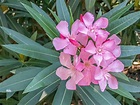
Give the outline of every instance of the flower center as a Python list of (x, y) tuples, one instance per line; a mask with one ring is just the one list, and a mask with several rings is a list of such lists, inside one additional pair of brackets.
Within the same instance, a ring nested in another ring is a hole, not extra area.
[(104, 75), (106, 79), (107, 81), (109, 77), (110, 78), (111, 75), (108, 73), (107, 73)]
[(102, 52), (102, 48), (98, 48), (97, 52), (100, 53)]
[(90, 67), (90, 63), (89, 62), (85, 62), (85, 67), (88, 67), (86, 68)]

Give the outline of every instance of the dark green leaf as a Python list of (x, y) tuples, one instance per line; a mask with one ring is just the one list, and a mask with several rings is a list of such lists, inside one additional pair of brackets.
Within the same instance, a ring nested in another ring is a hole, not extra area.
[(127, 15), (121, 18), (116, 20), (109, 24), (108, 28), (106, 29), (110, 32), (111, 36), (113, 34), (117, 34), (128, 27), (133, 24), (139, 19), (140, 19), (140, 11), (136, 12), (135, 12)]
[(72, 12), (73, 14), (76, 10), (80, 1), (81, 0), (70, 0), (69, 3), (70, 8), (71, 7)]
[(87, 12), (88, 11), (94, 11), (92, 10), (95, 4), (96, 0), (85, 0), (85, 4)]
[(61, 65), (58, 63), (54, 63), (56, 64), (53, 64), (50, 66), (46, 68), (39, 73), (37, 74), (39, 75), (36, 75), (32, 82), (27, 86), (24, 92), (24, 93), (36, 90), (36, 89), (49, 85), (54, 82), (58, 80), (59, 79), (56, 75), (56, 69)]
[(66, 21), (70, 24), (70, 15), (65, 2), (64, 0), (58, 0), (56, 1), (56, 5), (57, 13), (58, 15), (61, 20), (65, 20)]
[(34, 91), (29, 93), (21, 99), (19, 103), (17, 104), (20, 105), (35, 105), (45, 97), (51, 93), (51, 92), (55, 90), (58, 85), (60, 80), (56, 81), (47, 86)]
[(123, 73), (122, 72), (118, 73), (114, 73), (116, 72), (112, 73), (111, 74), (120, 79), (127, 81), (129, 81), (128, 77)]
[(21, 72), (11, 77), (4, 81), (5, 82), (0, 83), (0, 92), (14, 92), (22, 90), (24, 90), (27, 86), (32, 80), (34, 77), (35, 76), (42, 70), (38, 68), (39, 69), (35, 69)]
[(58, 57), (59, 53), (56, 52), (56, 51), (42, 47), (40, 47), (33, 45), (27, 45), (17, 44), (13, 45), (15, 44), (12, 44), (8, 45), (3, 45), (3, 47), (4, 47), (20, 54), (21, 54), (34, 58), (47, 61), (51, 63), (56, 62), (58, 61)]
[(51, 104), (56, 105), (71, 105), (72, 98), (73, 94), (73, 91), (71, 90), (67, 90), (66, 87), (66, 81), (61, 81), (60, 86), (59, 86), (54, 98), (53, 103)]

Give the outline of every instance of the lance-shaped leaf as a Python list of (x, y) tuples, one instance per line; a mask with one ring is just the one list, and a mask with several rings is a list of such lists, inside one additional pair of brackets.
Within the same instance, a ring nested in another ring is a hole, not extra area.
[(3, 59), (1, 60), (0, 61), (0, 66), (5, 66), (14, 64), (19, 63), (21, 63), (17, 60), (13, 59)]
[(29, 93), (22, 98), (18, 104), (19, 105), (35, 105), (45, 97), (54, 91), (59, 84), (60, 79), (56, 80), (55, 82), (53, 82), (49, 85), (45, 87), (41, 88)]
[(96, 0), (86, 0), (85, 2), (86, 10), (89, 11), (93, 11), (93, 8), (95, 4)]
[(117, 105), (121, 105), (118, 100), (115, 99), (110, 93), (105, 90), (104, 92), (100, 92), (102, 91), (98, 88), (100, 87), (96, 85), (92, 86), (94, 85), (91, 85), (87, 87), (84, 87), (95, 99), (100, 105), (114, 105), (114, 103)]
[(4, 81), (5, 82), (0, 83), (0, 92), (14, 92), (22, 90), (24, 90), (33, 79), (42, 69), (40, 68), (35, 68), (37, 69), (33, 69), (21, 72), (11, 77)]
[(100, 105), (90, 94), (90, 93), (81, 87), (79, 86), (77, 86), (77, 90), (76, 91), (78, 95), (82, 101), (82, 103), (83, 101), (85, 105)]
[(131, 66), (135, 58), (135, 54), (134, 56), (130, 56), (121, 58), (118, 59), (124, 64), (125, 67)]
[(126, 6), (126, 5), (129, 0), (125, 0), (125, 1), (114, 8), (108, 12), (103, 15), (104, 16), (108, 18), (110, 17), (115, 13), (121, 9)]
[(140, 11), (136, 12), (135, 12), (127, 15), (121, 18), (116, 20), (109, 24), (108, 28), (106, 29), (110, 32), (111, 36), (113, 34), (117, 34), (128, 27), (133, 24), (139, 19), (140, 19)]
[(121, 86), (126, 90), (133, 93), (140, 92), (140, 82), (137, 81), (132, 79), (129, 79), (130, 82), (124, 81), (119, 82), (120, 87)]
[(53, 24), (51, 23), (53, 22), (48, 21), (51, 19), (49, 18), (44, 17), (41, 13), (40, 13), (34, 9), (25, 4), (22, 4), (26, 9), (32, 16), (40, 25), (45, 31), (46, 32), (48, 36), (51, 40), (59, 35), (57, 30), (56, 29), (55, 25)]
[(56, 5), (57, 13), (60, 19), (64, 21), (64, 20), (68, 22), (70, 25), (70, 15), (65, 2), (64, 0), (57, 0), (56, 3)]
[(115, 13), (109, 18), (109, 22), (111, 22), (119, 18), (126, 12), (134, 5), (132, 4), (130, 4), (125, 7), (121, 9)]
[(71, 105), (72, 98), (73, 94), (73, 91), (71, 90), (67, 90), (66, 87), (66, 81), (61, 81), (60, 86), (59, 86), (54, 98), (53, 103), (51, 104), (56, 105)]
[(2, 46), (8, 49), (21, 54), (34, 58), (47, 61), (51, 63), (56, 62), (58, 61), (58, 57), (59, 53), (53, 50), (43, 47), (39, 47), (34, 45), (30, 45), (16, 44), (11, 44), (7, 45), (4, 45)]
[(80, 0), (70, 0), (69, 3), (70, 8), (71, 8), (73, 14), (75, 12), (80, 2)]
[(120, 58), (123, 57), (127, 57), (135, 55), (140, 54), (140, 46), (132, 46), (122, 45), (121, 48), (121, 54)]
[(32, 82), (27, 86), (24, 92), (24, 93), (36, 90), (36, 89), (49, 85), (55, 81), (59, 79), (58, 78), (56, 75), (56, 69), (61, 65), (59, 63), (55, 63), (53, 64), (50, 66), (49, 66), (36, 75)]
[(26, 36), (19, 33), (13, 30), (9, 29), (5, 27), (1, 27), (2, 30), (8, 35), (16, 42), (20, 44), (33, 45), (41, 47), (41, 45), (27, 37)]
[(123, 73), (122, 72), (118, 73), (112, 72), (111, 74), (120, 79), (127, 81), (129, 81), (128, 77)]
[(132, 100), (136, 101), (136, 99), (126, 90), (120, 86), (119, 85), (118, 89), (116, 89), (106, 88), (120, 95)]

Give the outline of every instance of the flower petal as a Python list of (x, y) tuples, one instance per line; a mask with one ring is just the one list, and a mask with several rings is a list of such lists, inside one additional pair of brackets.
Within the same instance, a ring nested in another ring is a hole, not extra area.
[(116, 46), (114, 41), (113, 40), (109, 40), (104, 43), (103, 44), (103, 49), (107, 50), (111, 52), (113, 51), (111, 50), (114, 50)]
[(69, 37), (70, 33), (69, 35), (68, 27), (68, 23), (65, 21), (60, 21), (58, 25), (56, 27), (61, 34), (66, 37)]
[(72, 25), (71, 30), (71, 35), (76, 35), (78, 33), (78, 29), (80, 21), (80, 20), (77, 19)]
[(56, 50), (60, 50), (66, 47), (69, 43), (70, 42), (66, 39), (56, 38), (53, 39), (53, 44)]
[(81, 22), (79, 24), (78, 30), (79, 32), (87, 35), (89, 30), (87, 29), (85, 25)]
[(80, 33), (76, 36), (76, 40), (82, 44), (84, 46), (86, 46), (88, 41), (88, 36), (84, 34)]
[(86, 12), (83, 17), (83, 21), (84, 23), (87, 27), (91, 27), (94, 20), (94, 18), (93, 14), (89, 13), (91, 12)]
[(122, 72), (124, 69), (124, 65), (121, 61), (117, 60), (113, 62), (106, 68), (107, 71), (112, 72)]
[(104, 17), (102, 17), (100, 18), (94, 22), (93, 26), (97, 27), (98, 28), (107, 28), (108, 24), (108, 19)]
[(83, 49), (82, 48), (79, 56), (82, 60), (83, 62), (88, 61), (88, 60), (91, 55), (90, 53), (86, 52), (84, 48)]
[(103, 54), (104, 60), (112, 60), (112, 61), (116, 59), (114, 55), (110, 52), (106, 50), (105, 50)]
[(70, 55), (63, 52), (61, 52), (59, 58), (61, 64), (66, 67), (71, 68), (72, 66), (71, 60), (71, 56)]
[(104, 78), (103, 78), (99, 81), (99, 85), (102, 92), (104, 92), (105, 89), (107, 85), (107, 80)]
[(89, 31), (88, 33), (88, 37), (89, 35), (95, 42), (97, 39), (97, 34), (98, 33), (94, 32)]
[(56, 71), (56, 75), (62, 79), (60, 80), (65, 80), (69, 77), (71, 73), (70, 70), (65, 68), (61, 66), (62, 67), (59, 67)]
[(118, 89), (118, 83), (117, 79), (113, 76), (111, 75), (110, 79), (109, 77), (108, 80), (108, 84), (111, 89)]
[(96, 48), (94, 44), (90, 39), (88, 43), (88, 44), (85, 49), (85, 51), (91, 53), (91, 54), (95, 54), (96, 52)]
[(64, 52), (71, 55), (76, 55), (77, 47), (72, 44), (69, 44), (69, 45), (65, 47)]
[(80, 80), (80, 83), (79, 81), (78, 85), (83, 86), (89, 86), (92, 80), (91, 79), (91, 74), (90, 70), (85, 70), (82, 72), (84, 76), (82, 80)]
[(67, 82), (66, 84), (66, 88), (70, 90), (76, 90), (76, 88), (75, 79), (74, 81), (71, 77)]
[(108, 39), (114, 40), (116, 45), (117, 45), (121, 43), (121, 39), (117, 36), (114, 34)]
[(116, 46), (116, 48), (112, 51), (113, 55), (117, 58), (121, 55), (121, 50), (120, 46)]
[(103, 56), (99, 54), (97, 54), (93, 56), (98, 67), (99, 66), (100, 66), (101, 63), (103, 59)]
[(95, 80), (101, 80), (103, 77), (103, 71), (99, 68), (101, 67), (96, 67), (95, 73), (94, 76)]

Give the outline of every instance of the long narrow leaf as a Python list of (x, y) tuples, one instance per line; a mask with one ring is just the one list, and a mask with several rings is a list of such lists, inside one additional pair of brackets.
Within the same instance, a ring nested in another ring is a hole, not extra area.
[(54, 63), (56, 64), (52, 64), (52, 65), (48, 67), (43, 70), (37, 75), (36, 76), (33, 80), (26, 88), (24, 92), (24, 93), (36, 90), (36, 89), (49, 85), (55, 81), (59, 79), (56, 75), (56, 73), (55, 73), (57, 68), (61, 65), (58, 63)]
[(39, 47), (34, 45), (30, 45), (16, 44), (12, 44), (8, 45), (4, 45), (2, 46), (8, 49), (18, 53), (21, 54), (34, 58), (47, 61), (51, 63), (59, 61), (58, 60), (58, 55), (59, 55), (56, 51), (42, 47)]
[(72, 98), (73, 94), (73, 91), (71, 90), (67, 90), (66, 87), (66, 81), (61, 81), (60, 86), (59, 86), (54, 98), (53, 103), (51, 104), (56, 105), (71, 105)]

